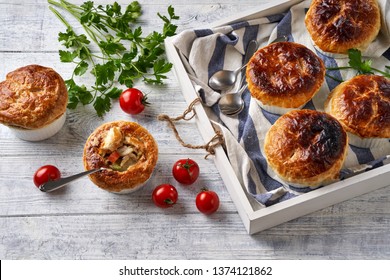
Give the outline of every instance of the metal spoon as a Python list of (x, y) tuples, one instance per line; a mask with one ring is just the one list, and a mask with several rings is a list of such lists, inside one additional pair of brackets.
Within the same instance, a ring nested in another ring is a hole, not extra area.
[(236, 82), (238, 74), (245, 68), (248, 62), (251, 57), (255, 52), (257, 50), (258, 44), (256, 40), (251, 40), (248, 44), (247, 48), (246, 49), (244, 61), (244, 65), (243, 65), (238, 68), (234, 70), (221, 70), (216, 72), (210, 77), (209, 81), (209, 85), (212, 89), (217, 90), (226, 90), (232, 87)]
[(242, 98), (242, 94), (247, 88), (247, 84), (243, 85), (238, 92), (228, 93), (222, 96), (220, 99), (218, 104), (220, 109), (220, 112), (224, 114), (229, 116), (233, 116), (238, 114), (243, 110), (244, 106), (244, 101)]
[(73, 181), (90, 174), (101, 171), (107, 169), (102, 167), (100, 168), (94, 169), (83, 172), (67, 177), (61, 178), (57, 180), (51, 181), (49, 181), (43, 184), (38, 187), (42, 192), (50, 192), (58, 189)]
[[(246, 68), (243, 68), (240, 85), (239, 86), (239, 90), (236, 92), (232, 92), (224, 94), (219, 100), (218, 103), (221, 113), (229, 116), (233, 116), (239, 114), (243, 110), (244, 106), (244, 102), (241, 96), (247, 87), (247, 85), (244, 86), (246, 78), (245, 71)], [(247, 51), (245, 55), (244, 61), (246, 61), (245, 66), (250, 59), (253, 54), (251, 52)], [(257, 42), (252, 40), (248, 45), (248, 49), (254, 47), (254, 42), (257, 50)]]

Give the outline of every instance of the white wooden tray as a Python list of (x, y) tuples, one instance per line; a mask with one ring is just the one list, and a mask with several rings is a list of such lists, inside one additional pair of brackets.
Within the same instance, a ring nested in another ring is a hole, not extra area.
[[(372, 170), (310, 192), (265, 208), (261, 208), (246, 192), (239, 182), (231, 165), (222, 147), (218, 147), (214, 158), (216, 166), (219, 171), (224, 182), (248, 233), (252, 234), (272, 227), (282, 223), (335, 204), (389, 185), (390, 175), (390, 164)], [(176, 76), (181, 86), (183, 94), (187, 103), (189, 104), (198, 97), (196, 92), (187, 74), (181, 59), (176, 49), (172, 43), (173, 37), (167, 39), (165, 43), (166, 51), (169, 60), (173, 63)], [(286, 11), (292, 6), (303, 0), (278, 0), (263, 6), (257, 11), (252, 11), (249, 13), (241, 13), (233, 17), (216, 22), (208, 27), (215, 27), (244, 20), (267, 16)], [(202, 105), (198, 103), (194, 108), (196, 112), (196, 122), (199, 130), (205, 142), (207, 142), (216, 134), (207, 115)]]

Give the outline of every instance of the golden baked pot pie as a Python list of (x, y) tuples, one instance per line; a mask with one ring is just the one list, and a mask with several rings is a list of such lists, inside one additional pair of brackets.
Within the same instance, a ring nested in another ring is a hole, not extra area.
[(6, 80), (0, 83), (0, 123), (1, 123), (11, 128), (20, 139), (35, 141), (46, 139), (60, 130), (65, 120), (65, 115), (68, 99), (68, 93), (64, 82), (62, 78), (57, 72), (50, 68), (38, 65), (29, 65), (17, 69), (11, 72), (6, 75)]
[(390, 138), (390, 79), (376, 75), (359, 75), (338, 85), (337, 87), (333, 89), (325, 103), (325, 111), (339, 120), (349, 135), (350, 144), (361, 147), (369, 148), (379, 146), (384, 142), (388, 142)]
[(282, 180), (291, 185), (298, 187), (318, 187), (332, 182), (338, 179), (340, 170), (345, 160), (348, 147), (348, 140), (346, 132), (338, 121), (333, 117), (326, 113), (313, 110), (301, 109), (303, 110), (293, 110), (280, 117), (270, 128), (265, 137), (264, 150), (267, 162), (272, 169)]
[(259, 105), (266, 110), (273, 113), (282, 114), (291, 110), (301, 108), (317, 93), (324, 81), (325, 75), (325, 67), (323, 62), (316, 54), (306, 47), (300, 44), (291, 42), (279, 42), (271, 44), (260, 49), (252, 56), (247, 66), (246, 73), (246, 78), (251, 96), (257, 100)]
[(118, 193), (128, 193), (139, 189), (151, 176), (158, 159), (158, 147), (156, 142), (150, 133), (143, 127), (135, 122), (121, 121), (115, 121), (101, 125), (89, 136), (84, 147), (83, 158), (84, 168), (87, 170), (104, 167), (105, 170), (89, 175), (91, 181), (101, 188), (108, 191)]
[(324, 52), (345, 54), (350, 49), (355, 48), (364, 51), (367, 47), (377, 36), (379, 32), (381, 24), (381, 18), (379, 6), (376, 0), (313, 0), (305, 17), (305, 24), (310, 35), (315, 45)]

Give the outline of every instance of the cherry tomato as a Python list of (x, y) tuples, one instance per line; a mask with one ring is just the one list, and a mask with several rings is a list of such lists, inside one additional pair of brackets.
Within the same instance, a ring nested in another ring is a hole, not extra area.
[(152, 199), (156, 206), (163, 208), (167, 208), (173, 206), (177, 201), (178, 197), (178, 193), (175, 187), (169, 184), (164, 184), (157, 186), (154, 190), (152, 194)]
[(213, 191), (207, 190), (208, 189), (203, 189), (196, 197), (196, 206), (200, 212), (209, 215), (217, 211), (219, 207), (219, 198), (217, 194)]
[(188, 158), (189, 159), (181, 159), (174, 163), (172, 170), (172, 173), (174, 177), (178, 182), (182, 184), (189, 185), (195, 182), (197, 179), (199, 175), (199, 171), (200, 171), (198, 164), (193, 160)]
[(129, 114), (138, 114), (142, 112), (144, 109), (146, 105), (147, 107), (150, 103), (147, 102), (147, 97), (139, 90), (135, 88), (129, 88), (122, 92), (119, 99), (120, 106), (123, 111)]
[(47, 165), (40, 167), (35, 173), (33, 179), (34, 183), (37, 187), (49, 181), (59, 180), (57, 179), (61, 178), (61, 174), (58, 168), (52, 165)]

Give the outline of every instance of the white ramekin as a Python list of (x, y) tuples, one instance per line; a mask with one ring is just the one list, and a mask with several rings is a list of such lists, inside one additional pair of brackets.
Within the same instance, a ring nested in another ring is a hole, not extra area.
[(316, 51), (321, 54), (325, 56), (330, 58), (341, 59), (347, 59), (349, 58), (348, 54), (338, 53), (334, 53), (328, 52), (323, 50), (315, 44), (313, 40), (311, 40), (313, 46)]
[(383, 146), (388, 144), (390, 140), (389, 138), (365, 138), (359, 137), (359, 136), (349, 132), (347, 132), (348, 134), (349, 140), (349, 144), (350, 144), (357, 147), (366, 148), (374, 148), (383, 147)]
[(66, 119), (66, 113), (65, 113), (51, 123), (41, 128), (33, 129), (25, 129), (21, 128), (13, 127), (10, 126), (9, 128), (14, 135), (20, 139), (27, 141), (41, 141), (49, 138), (53, 136), (58, 132), (60, 131), (64, 124)]

